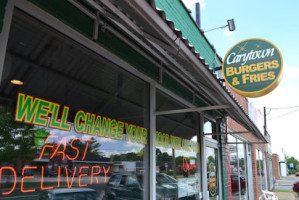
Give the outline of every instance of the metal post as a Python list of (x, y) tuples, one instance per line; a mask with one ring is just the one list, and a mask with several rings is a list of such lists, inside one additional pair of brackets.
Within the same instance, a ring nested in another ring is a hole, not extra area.
[(201, 28), (200, 15), (200, 3), (198, 2), (195, 4), (196, 8), (196, 24), (197, 24), (199, 28)]
[(14, 6), (15, 2), (14, 0), (11, 0), (7, 2), (4, 13), (3, 23), (2, 32), (0, 29), (0, 84), (1, 82), (2, 73), (4, 68), (4, 63), (6, 52), (5, 54), (9, 35), (10, 28), (12, 19)]
[(156, 91), (155, 84), (151, 84), (150, 89), (150, 124), (149, 143), (150, 147), (149, 164), (149, 184), (149, 199), (151, 200), (155, 200), (156, 198), (156, 149), (155, 145), (156, 141), (156, 115), (154, 114), (156, 107)]
[(266, 137), (267, 133), (267, 125), (266, 112), (266, 107), (264, 107), (264, 134)]

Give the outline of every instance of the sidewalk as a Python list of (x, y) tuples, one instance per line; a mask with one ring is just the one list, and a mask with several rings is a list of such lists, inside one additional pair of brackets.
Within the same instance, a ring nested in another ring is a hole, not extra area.
[(279, 200), (296, 200), (296, 194), (292, 192), (275, 192), (275, 193)]

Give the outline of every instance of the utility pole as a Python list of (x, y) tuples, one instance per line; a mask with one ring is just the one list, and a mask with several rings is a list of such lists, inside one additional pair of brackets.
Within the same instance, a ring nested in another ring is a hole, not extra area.
[(266, 137), (267, 133), (267, 125), (266, 112), (266, 107), (264, 107), (264, 134)]

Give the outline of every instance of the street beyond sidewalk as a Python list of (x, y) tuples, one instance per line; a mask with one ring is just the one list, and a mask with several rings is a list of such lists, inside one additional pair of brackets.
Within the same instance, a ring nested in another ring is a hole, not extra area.
[[(295, 181), (299, 181), (299, 177), (293, 176), (295, 175), (289, 175), (291, 176), (283, 177), (279, 180), (276, 180), (275, 187), (276, 192), (275, 193), (279, 199), (280, 200), (299, 200), (299, 198), (297, 194), (292, 191), (293, 184)], [(284, 192), (279, 192), (281, 191), (286, 191)], [(288, 191), (290, 192), (287, 192)]]

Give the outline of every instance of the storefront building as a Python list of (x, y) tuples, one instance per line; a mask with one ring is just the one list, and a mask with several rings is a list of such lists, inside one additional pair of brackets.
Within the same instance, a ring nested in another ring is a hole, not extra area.
[[(271, 145), (271, 138), (268, 132), (266, 132), (265, 137), (268, 142), (266, 144), (258, 138), (253, 135), (247, 130), (242, 126), (229, 117), (228, 118), (228, 128), (231, 133), (228, 137), (228, 147), (230, 154), (228, 164), (231, 167), (229, 172), (231, 177), (231, 187), (230, 187), (232, 199), (257, 199), (261, 195), (263, 190), (274, 190), (274, 180), (272, 156)], [(233, 94), (240, 103), (247, 113), (249, 113), (249, 108), (247, 99), (235, 93)]]
[[(267, 143), (267, 139), (254, 124), (244, 109), (214, 72), (213, 68), (221, 63), (221, 59), (196, 25), (181, 1), (158, 0), (154, 1), (108, 0), (95, 1), (91, 0), (2, 0), (0, 4), (0, 157), (0, 199), (52, 199), (93, 199), (98, 196), (102, 199), (213, 199), (231, 199), (237, 192), (240, 199), (257, 199), (256, 193), (261, 189), (268, 188), (268, 180), (266, 175), (267, 151), (263, 145), (255, 146), (254, 142)], [(238, 133), (243, 132), (226, 121), (228, 117), (248, 132), (245, 137), (231, 136), (233, 131)], [(237, 179), (238, 188), (233, 187)]]

